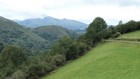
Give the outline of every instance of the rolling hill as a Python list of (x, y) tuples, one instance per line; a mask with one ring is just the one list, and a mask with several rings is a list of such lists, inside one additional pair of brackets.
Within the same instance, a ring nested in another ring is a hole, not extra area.
[[(86, 54), (78, 59), (60, 68), (53, 72), (49, 75), (46, 77), (41, 78), (43, 79), (139, 79), (140, 77), (140, 67), (139, 69), (140, 61), (139, 63), (140, 57), (140, 44), (138, 43), (125, 42), (122, 41), (118, 42), (113, 41), (111, 42), (107, 42), (98, 44), (98, 45)], [(132, 33), (128, 33), (127, 36), (133, 37), (134, 36), (139, 37), (137, 33), (139, 32)]]
[(22, 25), (33, 28), (40, 26), (54, 25), (63, 26), (63, 27), (68, 29), (71, 30), (85, 30), (86, 29), (88, 25), (84, 23), (78, 21), (66, 19), (58, 19), (51, 17), (47, 16), (49, 17), (41, 18), (28, 19), (21, 21), (20, 20), (14, 21), (20, 24), (21, 25)]
[(60, 26), (52, 25), (48, 25), (50, 26), (41, 26), (33, 29), (32, 32), (47, 40), (50, 42), (54, 42), (60, 38), (66, 36), (74, 37), (78, 37), (78, 34), (73, 31), (71, 31), (67, 29)]
[(29, 30), (18, 24), (12, 21), (2, 17), (0, 17), (0, 36), (1, 40), (0, 38), (0, 43), (4, 45), (4, 46), (7, 45), (14, 45), (18, 47), (22, 47), (23, 48), (28, 49), (30, 50), (30, 54), (33, 54), (41, 52), (47, 49), (47, 41), (39, 36), (33, 33)]

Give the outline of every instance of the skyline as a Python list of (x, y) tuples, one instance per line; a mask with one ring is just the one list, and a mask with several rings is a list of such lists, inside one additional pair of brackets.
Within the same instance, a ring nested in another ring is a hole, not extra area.
[(124, 22), (131, 20), (139, 21), (140, 19), (140, 1), (138, 0), (122, 0), (124, 1), (118, 0), (79, 0), (40, 0), (0, 0), (0, 16), (13, 20), (21, 20), (33, 18), (41, 18), (49, 16), (60, 19), (66, 18), (68, 19), (77, 20), (88, 24), (92, 22), (95, 17), (101, 17), (110, 25), (116, 25), (121, 20)]

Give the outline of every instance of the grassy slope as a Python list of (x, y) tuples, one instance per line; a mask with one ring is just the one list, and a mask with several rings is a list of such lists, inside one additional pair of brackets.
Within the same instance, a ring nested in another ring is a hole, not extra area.
[(139, 63), (140, 57), (140, 44), (134, 44), (110, 42), (107, 43), (103, 43), (99, 45), (95, 48), (93, 49), (85, 55), (78, 59), (73, 62), (70, 63), (65, 66), (62, 67), (55, 71), (55, 73), (48, 75), (48, 77), (41, 78), (44, 79), (140, 79), (140, 61)]
[(140, 30), (138, 31), (132, 32), (125, 34), (122, 35), (118, 38), (140, 38)]

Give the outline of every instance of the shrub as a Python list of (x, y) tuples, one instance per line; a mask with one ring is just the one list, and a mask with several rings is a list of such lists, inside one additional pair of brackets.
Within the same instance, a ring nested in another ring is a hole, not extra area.
[(52, 60), (55, 61), (55, 65), (58, 67), (64, 65), (64, 64), (66, 61), (65, 56), (63, 55), (56, 55), (54, 56), (53, 56)]
[(27, 72), (27, 76), (26, 79), (38, 79), (43, 75), (46, 73), (46, 69), (45, 65), (37, 64), (35, 65), (30, 65), (27, 71), (25, 72)]
[(112, 37), (112, 38), (116, 38), (120, 36), (122, 34), (120, 32), (116, 32)]

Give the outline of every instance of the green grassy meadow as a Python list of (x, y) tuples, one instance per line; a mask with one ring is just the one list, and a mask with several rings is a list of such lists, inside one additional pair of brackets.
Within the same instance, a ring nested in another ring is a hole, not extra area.
[(139, 38), (140, 40), (140, 31), (138, 30), (139, 31), (132, 32), (125, 34), (121, 35), (119, 38), (130, 38), (134, 39), (135, 38)]
[[(105, 42), (107, 43), (102, 43), (98, 45), (90, 51), (83, 56), (64, 66), (60, 68), (59, 68), (50, 74), (45, 77), (41, 78), (44, 79), (140, 79), (140, 44), (123, 43), (117, 42)], [(138, 31), (136, 32), (140, 33), (140, 31)], [(131, 32), (130, 35), (131, 37)], [(138, 34), (139, 35), (140, 37), (140, 34)]]

